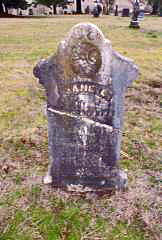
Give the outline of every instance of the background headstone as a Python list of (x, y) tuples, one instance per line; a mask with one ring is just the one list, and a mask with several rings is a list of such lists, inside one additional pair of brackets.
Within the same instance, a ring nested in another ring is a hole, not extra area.
[(95, 17), (99, 17), (102, 10), (101, 6), (98, 4), (94, 7), (93, 12), (93, 16)]
[(144, 20), (144, 10), (143, 9), (139, 11), (138, 19), (140, 20)]
[(115, 188), (124, 188), (127, 184), (127, 178), (125, 173), (118, 168), (118, 161), (120, 157), (121, 133), (123, 122), (123, 106), (124, 92), (137, 77), (138, 72), (137, 68), (130, 59), (123, 57), (112, 49), (110, 41), (104, 38), (103, 34), (98, 27), (90, 23), (84, 23), (74, 26), (64, 41), (61, 42), (55, 55), (46, 60), (40, 61), (34, 69), (34, 75), (39, 78), (40, 83), (46, 88), (48, 100), (47, 108), (48, 118), (49, 156), (49, 167), (48, 174), (43, 181), (46, 183), (51, 183), (55, 186), (60, 187), (66, 187), (71, 190), (76, 190), (79, 186), (79, 191), (90, 191), (95, 190), (100, 191)]
[(136, 28), (134, 29), (140, 28), (138, 18), (140, 11), (140, 6), (138, 0), (137, 0), (134, 2), (133, 9), (132, 18), (130, 24), (131, 25), (128, 27), (132, 28)]
[(129, 17), (130, 16), (129, 9), (130, 8), (124, 8), (122, 11), (122, 17)]

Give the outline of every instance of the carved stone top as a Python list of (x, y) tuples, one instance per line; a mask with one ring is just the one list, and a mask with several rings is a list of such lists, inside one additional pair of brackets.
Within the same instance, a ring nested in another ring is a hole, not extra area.
[[(108, 83), (108, 79), (102, 82), (102, 76), (101, 78), (102, 73), (106, 74), (110, 76), (110, 64), (112, 52), (111, 45), (109, 41), (105, 39), (102, 33), (97, 26), (90, 23), (81, 23), (83, 24), (78, 24), (72, 28), (69, 34), (65, 40), (61, 42), (58, 52), (62, 60), (62, 56), (64, 60), (64, 75), (65, 81), (72, 82), (90, 82), (94, 81), (94, 82), (106, 85)], [(107, 69), (105, 69), (105, 65), (107, 65)], [(106, 51), (106, 56), (105, 54)]]
[(96, 25), (89, 23), (82, 23), (74, 26), (64, 40), (60, 43), (56, 54), (48, 59), (40, 61), (34, 69), (35, 76), (39, 78), (40, 82), (47, 90), (48, 102), (48, 106), (60, 111), (75, 114), (79, 116), (87, 117), (92, 120), (119, 128), (121, 127), (122, 111), (122, 96), (125, 88), (129, 86), (132, 81), (137, 78), (137, 70), (136, 66), (132, 64), (132, 61), (120, 55), (113, 50), (110, 41), (104, 37), (104, 35)]

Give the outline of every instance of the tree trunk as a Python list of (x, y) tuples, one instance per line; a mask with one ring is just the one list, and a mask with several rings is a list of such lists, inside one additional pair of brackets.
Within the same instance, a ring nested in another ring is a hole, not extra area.
[(5, 9), (5, 13), (8, 14), (8, 9), (7, 5), (4, 5)]
[(0, 13), (4, 13), (4, 9), (3, 8), (2, 2), (0, 2)]
[(109, 3), (107, 1), (106, 6), (106, 15), (109, 15), (110, 11), (109, 13)]
[(56, 8), (56, 4), (54, 2), (53, 7), (53, 14), (56, 15), (57, 13)]
[(159, 14), (158, 13), (158, 6), (159, 8), (158, 3), (154, 3), (153, 6), (152, 13), (150, 14), (155, 15)]
[(161, 0), (159, 4), (159, 14), (162, 18), (162, 0)]
[(81, 0), (76, 0), (76, 13), (78, 14), (82, 14), (81, 4)]

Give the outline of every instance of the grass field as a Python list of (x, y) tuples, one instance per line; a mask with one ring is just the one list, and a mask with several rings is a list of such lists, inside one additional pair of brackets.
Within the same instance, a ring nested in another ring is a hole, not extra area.
[[(139, 30), (135, 30), (128, 28), (131, 19), (111, 16), (103, 16), (99, 18), (93, 18), (89, 16), (61, 16), (63, 17), (16, 19), (0, 19), (0, 89), (1, 93), (0, 102), (0, 240), (136, 240), (160, 240), (160, 167), (162, 156), (162, 140), (161, 136), (162, 126), (160, 107), (162, 107), (162, 17), (145, 17)], [(97, 25), (111, 42), (114, 49), (125, 56), (133, 59), (138, 66), (140, 72), (139, 77), (128, 91), (125, 100), (125, 113), (122, 150), (120, 166), (127, 171), (129, 179), (129, 189), (125, 192), (117, 192), (110, 196), (106, 195), (99, 197), (94, 194), (87, 194), (83, 196), (74, 194), (69, 194), (61, 190), (57, 190), (42, 184), (42, 177), (47, 172), (48, 160), (47, 120), (43, 113), (42, 108), (46, 99), (44, 90), (33, 76), (32, 69), (40, 58), (46, 58), (55, 52), (59, 43), (66, 35), (73, 25), (82, 22), (91, 22)]]

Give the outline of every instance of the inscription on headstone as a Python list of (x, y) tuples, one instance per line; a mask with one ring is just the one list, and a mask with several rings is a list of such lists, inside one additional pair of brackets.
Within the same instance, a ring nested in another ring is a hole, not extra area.
[(138, 71), (136, 66), (129, 59), (125, 58), (117, 53), (112, 49), (110, 41), (106, 39), (98, 27), (90, 23), (83, 23), (73, 27), (65, 40), (61, 42), (55, 55), (46, 60), (41, 60), (34, 69), (34, 74), (46, 89), (48, 100), (47, 106), (48, 120), (49, 152), (49, 167), (48, 174), (44, 179), (44, 183), (51, 183), (55, 186), (60, 187), (66, 187), (72, 189), (78, 188), (86, 191), (111, 189), (115, 187), (120, 188), (125, 187), (127, 183), (127, 179), (126, 174), (119, 169), (117, 165), (120, 155), (121, 134), (123, 111), (123, 102), (124, 92), (133, 80), (137, 78)]

